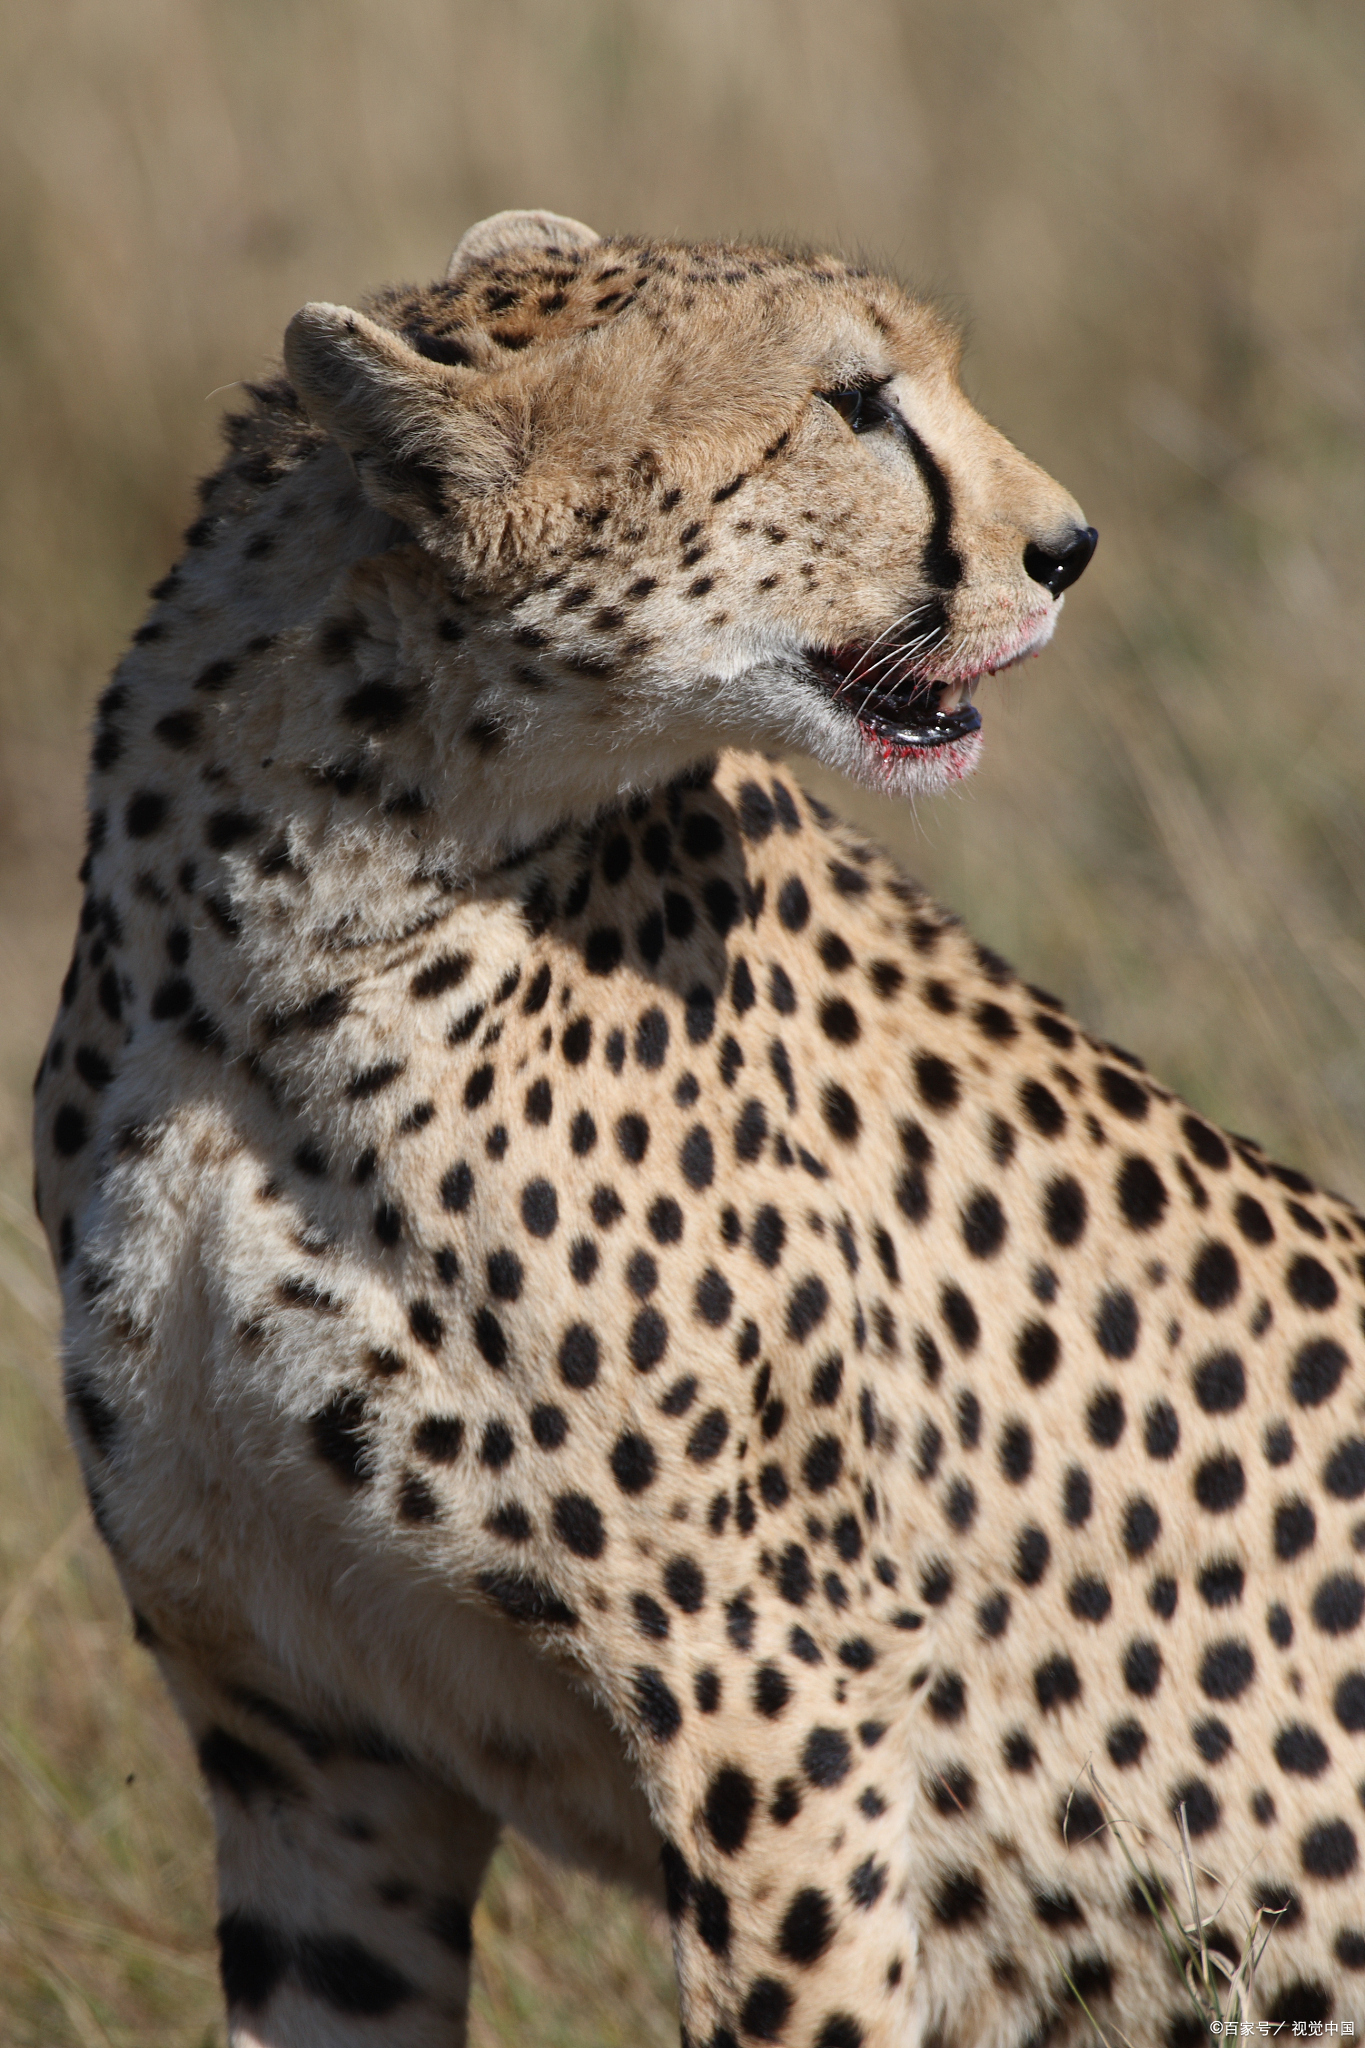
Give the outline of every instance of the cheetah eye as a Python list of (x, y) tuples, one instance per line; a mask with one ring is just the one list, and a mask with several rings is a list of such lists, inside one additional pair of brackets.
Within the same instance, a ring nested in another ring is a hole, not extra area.
[(823, 392), (816, 394), (840, 415), (855, 433), (862, 434), (894, 422), (897, 416), (894, 407), (885, 396), (886, 386), (883, 382)]

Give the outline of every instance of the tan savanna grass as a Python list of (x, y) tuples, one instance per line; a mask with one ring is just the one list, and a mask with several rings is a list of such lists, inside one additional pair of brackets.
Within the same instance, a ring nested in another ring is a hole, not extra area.
[[(852, 804), (984, 937), (1219, 1116), (1346, 1191), (1365, 1194), (1365, 596), (1365, 12), (1350, 0), (861, 0), (498, 0), (14, 0), (0, 12), (0, 866), (0, 2040), (17, 2048), (158, 2048), (223, 2040), (213, 1979), (209, 1829), (186, 1747), (128, 1624), (65, 1450), (53, 1357), (55, 1297), (27, 1201), (26, 1094), (70, 941), (87, 709), (191, 515), (190, 477), (213, 461), (216, 416), (307, 297), (349, 299), (390, 278), (433, 275), (464, 225), (503, 205), (543, 203), (609, 228), (701, 235), (785, 232), (885, 261), (971, 319), (967, 381), (986, 411), (1077, 493), (1104, 537), (1053, 651), (1011, 681), (985, 687), (988, 764), (961, 797), (912, 814)], [(509, 1848), (479, 1913), (478, 2044), (675, 2041), (666, 1947), (651, 1916)]]

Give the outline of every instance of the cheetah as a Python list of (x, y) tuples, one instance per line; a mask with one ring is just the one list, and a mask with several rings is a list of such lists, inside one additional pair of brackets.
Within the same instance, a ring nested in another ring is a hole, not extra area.
[(1365, 2024), (1365, 1510), (1365, 1215), (1219, 1130), (1014, 973), (783, 770), (793, 748), (893, 795), (951, 787), (978, 759), (980, 679), (1041, 648), (1096, 542), (1075, 502), (982, 420), (959, 391), (954, 333), (894, 283), (824, 255), (613, 237), (534, 212), (481, 222), (438, 283), (297, 314), (277, 373), (228, 424), (229, 452), (97, 711), (81, 926), (37, 1086), (37, 1201), (64, 1287), (67, 1409), (95, 1520), (197, 1748), (217, 1819), (222, 1984), (237, 2048), (463, 2041), (474, 1901), (500, 1826), (667, 1903), (688, 2048), (1059, 2048), (1096, 2040), (1185, 2048), (1206, 2036), (1167, 1949), (1182, 1815), (1224, 1956), (1262, 1914), (1257, 2016), (1305, 2031)]

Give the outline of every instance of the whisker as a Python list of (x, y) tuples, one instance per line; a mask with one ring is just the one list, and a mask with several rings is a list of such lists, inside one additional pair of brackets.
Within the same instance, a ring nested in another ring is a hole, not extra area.
[(909, 623), (927, 608), (927, 601), (921, 601), (895, 619), (862, 651), (849, 674), (848, 681), (860, 679), (864, 664), (887, 637)]

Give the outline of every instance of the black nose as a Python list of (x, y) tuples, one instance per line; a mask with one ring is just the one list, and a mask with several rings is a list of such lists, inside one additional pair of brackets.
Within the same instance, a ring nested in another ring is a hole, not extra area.
[(1096, 547), (1098, 535), (1094, 527), (1073, 529), (1071, 537), (1060, 547), (1045, 547), (1031, 541), (1025, 548), (1023, 558), (1027, 576), (1043, 585), (1055, 598), (1077, 581), (1089, 563)]

